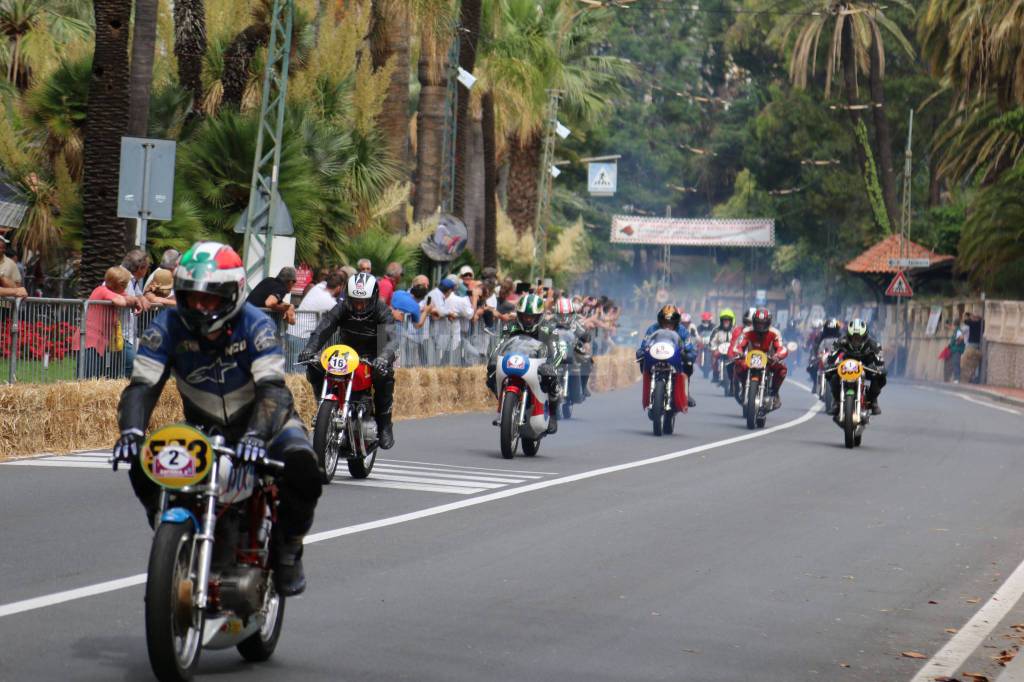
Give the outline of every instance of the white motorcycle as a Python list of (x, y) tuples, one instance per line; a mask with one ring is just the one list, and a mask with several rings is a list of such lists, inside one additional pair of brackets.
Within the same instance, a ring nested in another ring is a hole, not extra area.
[(544, 343), (527, 336), (517, 336), (508, 340), (498, 352), (498, 360), (495, 366), (499, 400), (500, 449), (502, 457), (506, 459), (513, 458), (521, 444), (524, 456), (534, 456), (538, 452), (540, 441), (547, 432), (549, 417), (546, 410), (549, 395), (541, 388), (538, 370), (546, 361)]

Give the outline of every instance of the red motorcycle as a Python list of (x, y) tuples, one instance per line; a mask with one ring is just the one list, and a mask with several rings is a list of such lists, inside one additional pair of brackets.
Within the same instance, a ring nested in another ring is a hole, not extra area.
[(328, 347), (321, 353), (320, 362), (326, 374), (319, 405), (313, 426), (313, 447), (317, 456), (323, 482), (330, 483), (334, 476), (340, 457), (346, 458), (350, 476), (360, 479), (366, 478), (372, 470), (376, 458), (378, 438), (372, 395), (372, 373), (370, 365), (349, 346), (340, 344)]

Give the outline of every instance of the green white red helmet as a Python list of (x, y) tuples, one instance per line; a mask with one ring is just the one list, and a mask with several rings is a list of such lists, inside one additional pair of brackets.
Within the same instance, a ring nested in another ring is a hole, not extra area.
[[(241, 312), (246, 300), (245, 292), (246, 284), (245, 270), (241, 258), (233, 248), (218, 242), (202, 241), (193, 245), (182, 257), (174, 273), (174, 288), (177, 310), (184, 325), (193, 333), (205, 336), (223, 329), (227, 323)], [(221, 304), (213, 310), (197, 309), (189, 306), (189, 296), (194, 293), (210, 294), (221, 298)]]
[(561, 297), (556, 302), (554, 311), (557, 323), (562, 326), (567, 326), (572, 323), (576, 313), (574, 304), (568, 297)]
[(539, 326), (544, 312), (544, 299), (535, 294), (527, 294), (520, 298), (517, 305), (517, 321), (522, 328), (529, 333), (535, 332)]

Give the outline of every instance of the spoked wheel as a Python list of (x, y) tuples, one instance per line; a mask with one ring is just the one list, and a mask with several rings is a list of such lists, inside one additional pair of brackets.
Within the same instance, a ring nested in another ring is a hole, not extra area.
[(352, 455), (347, 460), (347, 464), (351, 477), (358, 479), (365, 479), (370, 475), (375, 462), (377, 451), (376, 443), (370, 448), (366, 442), (362, 424), (362, 415), (356, 415), (352, 423), (352, 440), (356, 441), (362, 447), (358, 452), (366, 451), (365, 457), (361, 457), (355, 454), (356, 443), (352, 444)]
[(266, 599), (266, 619), (260, 630), (238, 644), (236, 648), (245, 659), (252, 662), (262, 662), (268, 660), (273, 654), (279, 639), (283, 625), (285, 606), (285, 598), (277, 594), (271, 581)]
[(192, 524), (174, 523), (162, 523), (157, 528), (150, 553), (145, 601), (145, 615), (147, 648), (152, 671), (161, 682), (183, 682), (192, 679), (201, 654), (204, 613), (193, 606), (194, 579), (194, 533)]
[(519, 394), (511, 391), (506, 391), (502, 398), (500, 422), (500, 446), (502, 458), (512, 459), (518, 449), (520, 440), (519, 425), (520, 415), (522, 408), (522, 402)]
[(660, 379), (656, 381), (650, 407), (654, 435), (661, 437), (664, 431), (664, 411), (666, 391), (666, 383), (664, 379)]
[(853, 414), (856, 408), (856, 399), (854, 395), (847, 395), (843, 397), (843, 416), (842, 425), (844, 433), (844, 444), (846, 448), (851, 449), (857, 445), (856, 438), (856, 427), (854, 423)]
[(332, 400), (325, 400), (319, 405), (313, 437), (313, 447), (316, 454), (323, 484), (328, 484), (332, 481), (336, 471), (338, 462), (339, 436), (334, 421), (334, 416), (337, 410), (337, 402)]

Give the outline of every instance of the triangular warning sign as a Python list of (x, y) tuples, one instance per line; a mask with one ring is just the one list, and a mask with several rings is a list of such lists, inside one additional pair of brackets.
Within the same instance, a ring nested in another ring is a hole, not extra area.
[(904, 273), (900, 270), (894, 277), (885, 292), (885, 296), (896, 297), (913, 297), (913, 291)]

